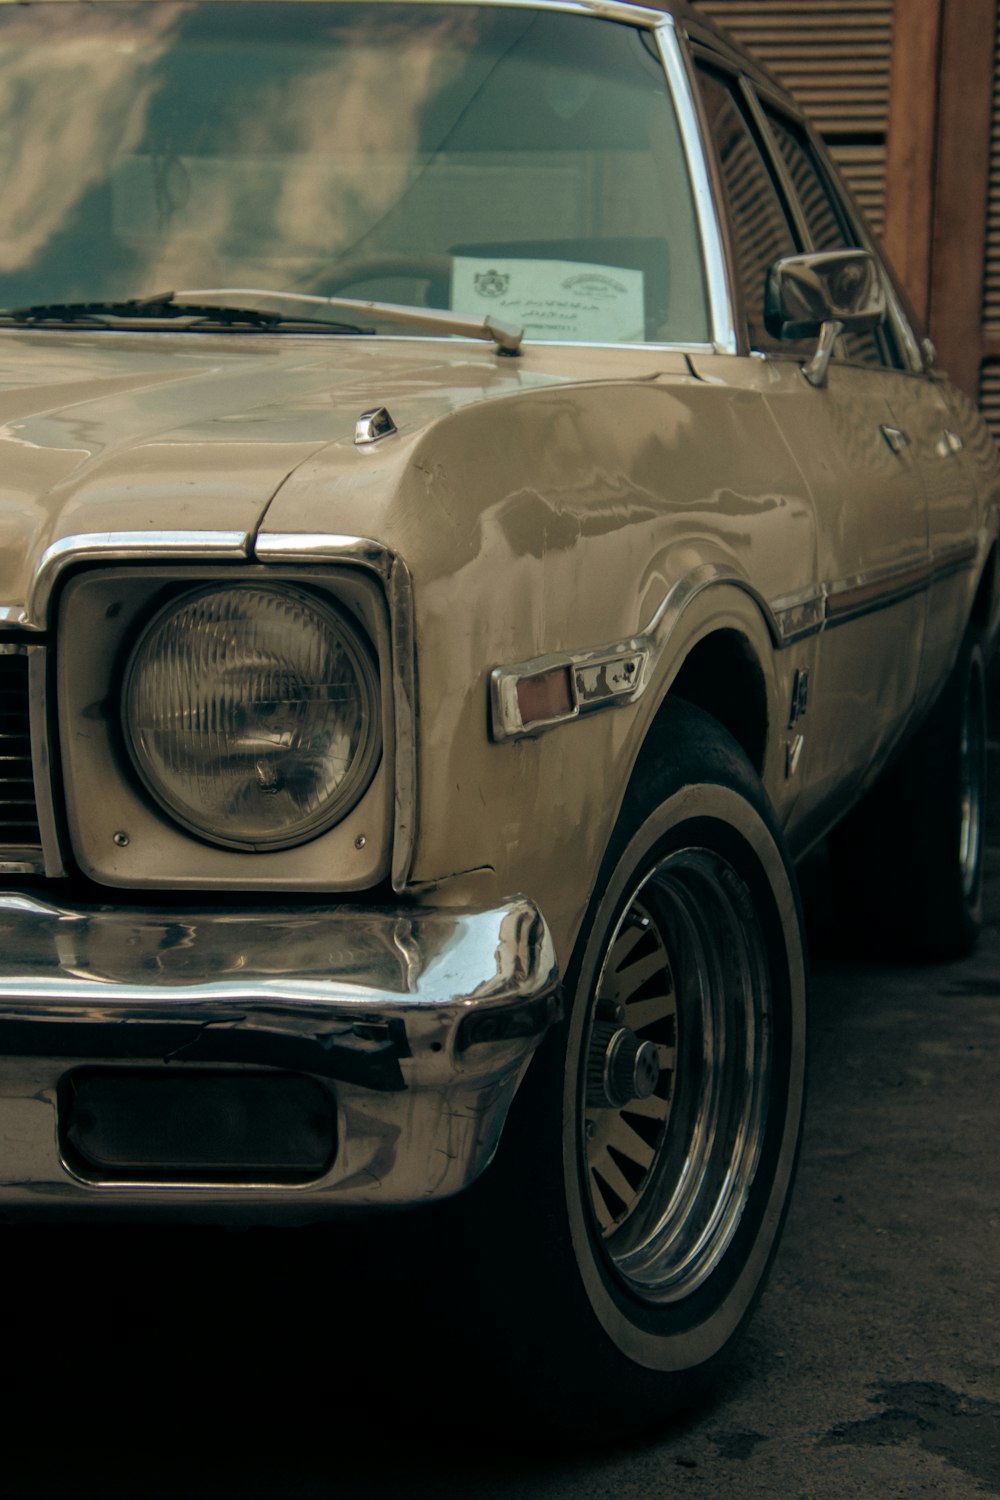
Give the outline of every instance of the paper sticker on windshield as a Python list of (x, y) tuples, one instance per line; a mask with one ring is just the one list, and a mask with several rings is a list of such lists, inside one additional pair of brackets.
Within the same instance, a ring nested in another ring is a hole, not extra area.
[(456, 256), (452, 265), (452, 308), (463, 313), (489, 316), (524, 327), (527, 338), (577, 342), (641, 342), (644, 337), (644, 280), (642, 271), (567, 261)]

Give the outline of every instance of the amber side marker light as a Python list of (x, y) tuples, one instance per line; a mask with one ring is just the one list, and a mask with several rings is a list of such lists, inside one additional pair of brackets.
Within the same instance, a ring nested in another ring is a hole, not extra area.
[(523, 726), (567, 717), (573, 714), (575, 706), (570, 669), (565, 665), (528, 677), (520, 678), (516, 687), (518, 708)]

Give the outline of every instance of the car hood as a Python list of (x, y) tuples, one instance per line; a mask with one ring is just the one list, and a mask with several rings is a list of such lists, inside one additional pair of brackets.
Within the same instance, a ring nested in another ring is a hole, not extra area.
[[(330, 530), (343, 530), (348, 490), (350, 531), (370, 536), (384, 512), (384, 494), (399, 483), (428, 430), (463, 407), (548, 386), (608, 377), (609, 351), (566, 350), (513, 359), (500, 357), (493, 348), (443, 340), (279, 335), (10, 330), (0, 335), (0, 625), (44, 628), (52, 584), (63, 564), (74, 557), (239, 557), (252, 556), (254, 538), (287, 479), (324, 449), (322, 494), (313, 496), (310, 526), (317, 525), (329, 503)], [(389, 406), (400, 437), (369, 452), (354, 445), (355, 427), (362, 412)], [(273, 515), (281, 530), (294, 526), (297, 489), (291, 488)], [(636, 378), (636, 351), (627, 352), (620, 376)], [(383, 508), (370, 503), (376, 479)], [(665, 362), (661, 350), (644, 378)]]
[(268, 504), (291, 472), (328, 443), (352, 445), (360, 413), (393, 397), (420, 396), (424, 422), (487, 389), (517, 383), (490, 353), (468, 355), (440, 342), (344, 339), (333, 336), (259, 336), (81, 332), (13, 331), (0, 335), (0, 623), (38, 625), (39, 584), (54, 562), (72, 554), (113, 555), (116, 538), (130, 555), (158, 547), (180, 555), (246, 555)]

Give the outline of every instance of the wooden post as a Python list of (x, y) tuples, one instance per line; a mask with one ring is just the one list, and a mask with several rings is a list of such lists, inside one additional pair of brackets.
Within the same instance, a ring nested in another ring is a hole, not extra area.
[(920, 318), (927, 326), (931, 309), (931, 273), (937, 141), (939, 57), (945, 0), (895, 0), (891, 47), (886, 167), (886, 200), (883, 239), (886, 253)]
[[(983, 295), (990, 156), (990, 136), (997, 15), (995, 0), (945, 0), (941, 45), (929, 324), (942, 364), (956, 384), (975, 400), (977, 396), (983, 347)], [(897, 7), (908, 10), (911, 0), (897, 0)]]

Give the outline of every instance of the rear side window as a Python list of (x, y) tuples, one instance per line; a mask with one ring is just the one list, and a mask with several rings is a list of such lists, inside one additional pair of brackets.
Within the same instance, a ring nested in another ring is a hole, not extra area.
[(776, 260), (798, 253), (800, 249), (774, 179), (735, 88), (733, 80), (701, 64), (698, 71), (708, 126), (716, 148), (728, 211), (736, 276), (742, 293), (750, 344), (754, 350), (786, 354), (802, 352), (799, 345), (771, 337), (764, 324), (764, 300), (768, 270)]
[[(856, 247), (859, 242), (822, 168), (816, 159), (806, 135), (793, 122), (765, 105), (765, 113), (779, 152), (790, 178), (813, 250), (824, 251)], [(898, 363), (887, 328), (884, 332), (871, 331), (843, 334), (841, 342), (845, 355), (851, 362), (879, 365)]]

